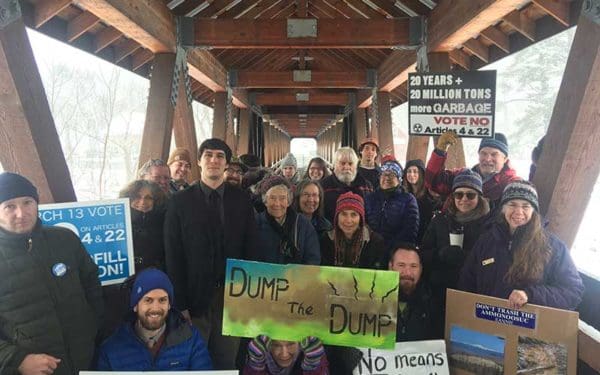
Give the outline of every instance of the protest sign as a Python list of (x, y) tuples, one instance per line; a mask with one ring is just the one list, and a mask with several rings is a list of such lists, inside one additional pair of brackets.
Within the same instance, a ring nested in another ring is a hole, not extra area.
[(509, 308), (507, 300), (448, 289), (447, 295), (446, 318), (446, 336), (449, 364), (453, 374), (513, 374), (517, 373), (564, 374), (575, 374), (577, 365), (578, 312), (564, 310), (529, 304), (518, 310)]
[(283, 265), (228, 259), (226, 273), (223, 319), (223, 334), (232, 336), (251, 337), (264, 334), (274, 339), (298, 341), (307, 336), (318, 336), (325, 344), (393, 349), (395, 342), (399, 273), (392, 271), (311, 266), (291, 264)]
[(455, 131), (460, 137), (473, 137), (477, 138), (492, 137), (494, 133), (496, 71), (458, 71), (454, 72), (434, 73), (409, 73), (408, 88), (409, 135), (439, 135), (449, 130)]
[(362, 349), (363, 357), (354, 371), (352, 375), (374, 375), (378, 374), (395, 375), (449, 375), (448, 363), (447, 359), (445, 343), (443, 340), (431, 340), (429, 341), (422, 341), (404, 342), (396, 343), (394, 350)]
[[(152, 371), (146, 372), (116, 371), (80, 371), (78, 375), (164, 375), (166, 372), (158, 372)], [(239, 375), (239, 371), (235, 370), (228, 370), (224, 371), (183, 371), (185, 372), (178, 371), (172, 372), (168, 372), (169, 375)]]
[(39, 218), (46, 225), (60, 226), (71, 230), (78, 236), (91, 257), (99, 268), (99, 277), (103, 286), (120, 283), (134, 273), (133, 250), (130, 213), (128, 199), (117, 199), (104, 201), (64, 203), (39, 205)]

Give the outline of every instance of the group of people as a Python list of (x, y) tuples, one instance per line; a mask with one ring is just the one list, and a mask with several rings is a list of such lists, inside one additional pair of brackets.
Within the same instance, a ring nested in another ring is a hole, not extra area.
[[(187, 150), (176, 148), (167, 162), (151, 159), (140, 169), (139, 179), (127, 185), (119, 195), (130, 199), (136, 274), (126, 287), (100, 287), (96, 267), (76, 236), (66, 229), (43, 226), (37, 216), (38, 190), (24, 177), (11, 173), (0, 174), (0, 271), (6, 278), (0, 286), (0, 374), (72, 374), (83, 368), (110, 371), (163, 371), (239, 369), (245, 374), (350, 374), (362, 356), (358, 349), (323, 345), (317, 336), (297, 342), (275, 340), (263, 335), (250, 340), (222, 335), (226, 259), (233, 258), (284, 264), (290, 263), (390, 270), (399, 272), (397, 342), (443, 338), (446, 289), (453, 288), (503, 298), (515, 309), (529, 303), (574, 310), (582, 299), (583, 284), (564, 244), (544, 228), (535, 187), (517, 176), (509, 164), (507, 139), (501, 134), (481, 140), (478, 164), (471, 169), (447, 170), (445, 164), (447, 147), (457, 141), (456, 134), (448, 132), (440, 137), (426, 165), (422, 160), (408, 160), (404, 166), (391, 156), (382, 156), (376, 139), (366, 138), (357, 152), (347, 146), (337, 150), (331, 165), (321, 158), (312, 158), (303, 174), (292, 154), (286, 155), (274, 169), (262, 167), (254, 154), (236, 158), (224, 141), (214, 138), (203, 141), (194, 160)], [(187, 181), (192, 162), (198, 163), (201, 172), (199, 181)], [(99, 330), (103, 341), (95, 342)]]

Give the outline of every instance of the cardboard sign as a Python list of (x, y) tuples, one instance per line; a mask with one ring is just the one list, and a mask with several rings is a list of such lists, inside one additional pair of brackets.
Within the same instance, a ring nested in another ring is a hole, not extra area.
[(393, 349), (395, 344), (397, 305), (399, 277), (398, 272), (347, 268), (310, 266), (293, 264), (283, 265), (228, 259), (226, 273), (223, 319), (223, 335), (250, 337), (265, 334), (274, 339), (298, 341), (307, 336), (317, 336), (326, 344), (357, 347), (384, 348)]
[[(78, 375), (164, 375), (166, 372), (153, 372), (155, 371), (147, 372), (134, 372), (104, 371), (80, 371)], [(178, 371), (172, 372), (168, 372), (169, 375), (193, 375), (197, 374), (200, 375), (239, 375), (239, 371), (235, 370), (227, 370), (225, 371), (188, 371), (182, 372)]]
[(118, 200), (48, 204), (39, 206), (39, 217), (43, 224), (59, 226), (69, 229), (78, 236), (93, 260), (99, 266), (99, 277), (102, 285), (118, 284), (134, 273), (133, 249), (129, 203), (129, 199), (116, 199)]
[(439, 135), (448, 130), (453, 130), (461, 137), (472, 137), (477, 138), (490, 137), (494, 135), (495, 96), (496, 84), (496, 71), (459, 71), (455, 72), (433, 73), (410, 73), (408, 83), (409, 135)]
[(453, 374), (560, 374), (576, 374), (577, 358), (578, 312), (564, 310), (529, 304), (518, 310), (508, 308), (507, 300), (448, 289), (447, 295), (446, 320), (446, 335), (448, 358)]
[(395, 375), (449, 375), (448, 361), (447, 359), (445, 342), (442, 340), (432, 340), (430, 341), (422, 341), (404, 342), (396, 343), (394, 351), (371, 349), (362, 349), (363, 353), (363, 357), (354, 371), (352, 375), (374, 375), (378, 374)]

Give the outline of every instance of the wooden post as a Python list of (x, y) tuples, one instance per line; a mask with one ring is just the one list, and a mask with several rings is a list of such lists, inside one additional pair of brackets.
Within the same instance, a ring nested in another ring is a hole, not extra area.
[(407, 146), (406, 159), (407, 161), (412, 160), (419, 159), (424, 162), (427, 160), (430, 137), (428, 136), (419, 136), (411, 135)]
[(77, 201), (70, 175), (40, 76), (22, 18), (19, 11), (14, 14), (4, 14), (5, 17), (15, 17), (13, 21), (0, 28), (0, 116), (2, 124), (0, 128), (0, 160), (5, 170), (21, 174), (29, 179), (38, 189), (41, 203)]
[[(227, 123), (225, 140), (226, 142), (233, 152), (234, 155), (236, 155), (236, 146), (237, 142), (236, 137), (234, 126), (235, 119), (234, 113), (232, 113), (231, 116), (231, 122), (232, 123), (228, 124)], [(235, 112), (235, 107), (232, 105), (231, 107), (233, 112)]]
[(534, 179), (538, 189), (541, 212), (550, 221), (549, 229), (563, 240), (570, 247), (573, 243), (600, 171), (600, 161), (597, 150), (600, 143), (600, 127), (598, 123), (600, 116), (600, 54), (600, 25), (597, 18), (593, 22), (593, 16), (585, 14), (585, 10), (579, 18), (577, 29), (571, 49), (546, 136), (543, 150), (538, 165)]
[(226, 140), (226, 133), (227, 127), (226, 120), (227, 92), (215, 92), (214, 97), (213, 121), (212, 136), (214, 138), (218, 138), (222, 140)]
[(237, 151), (239, 155), (247, 154), (249, 151), (249, 139), (251, 116), (251, 111), (247, 109), (241, 109), (239, 117), (239, 126), (238, 124), (239, 134), (238, 147)]
[(170, 99), (174, 68), (176, 59), (175, 54), (156, 54), (154, 61), (152, 71), (146, 116), (139, 160), (139, 166), (143, 165), (148, 159), (157, 158), (167, 161), (171, 141), (174, 109)]
[(179, 91), (176, 105), (173, 116), (173, 132), (175, 139), (175, 143), (177, 147), (181, 147), (187, 149), (192, 157), (190, 175), (188, 178), (188, 182), (195, 181), (200, 179), (200, 172), (198, 164), (195, 160), (197, 160), (197, 155), (198, 145), (194, 123), (193, 111), (191, 105), (187, 99), (184, 74), (180, 74)]
[(272, 141), (275, 139), (274, 130), (270, 123), (264, 121), (263, 125), (265, 126), (264, 131), (264, 139), (265, 143), (264, 148), (265, 160), (265, 165), (270, 166), (274, 163), (276, 155), (273, 151), (272, 145)]
[(393, 136), (392, 123), (391, 111), (390, 94), (387, 92), (378, 92), (378, 109), (378, 118), (379, 122), (378, 137), (381, 153), (381, 155), (395, 155)]
[(368, 135), (367, 128), (367, 118), (365, 109), (362, 109), (355, 106), (354, 111), (356, 121), (357, 141), (359, 145)]

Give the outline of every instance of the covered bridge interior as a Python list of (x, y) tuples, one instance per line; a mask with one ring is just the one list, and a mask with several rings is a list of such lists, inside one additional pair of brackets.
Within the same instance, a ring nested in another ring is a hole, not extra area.
[[(542, 210), (550, 219), (550, 226), (569, 246), (573, 242), (600, 169), (600, 160), (595, 149), (600, 141), (600, 89), (600, 0), (203, 0), (0, 0), (0, 108), (2, 127), (0, 133), (0, 160), (4, 168), (28, 176), (40, 189), (42, 202), (76, 201), (75, 192), (25, 29), (29, 27), (150, 79), (150, 86), (143, 138), (139, 160), (168, 157), (172, 133), (177, 146), (195, 150), (197, 143), (190, 103), (192, 99), (213, 108), (213, 136), (225, 139), (237, 155), (254, 152), (269, 167), (285, 155), (293, 137), (315, 137), (321, 157), (329, 160), (339, 146), (355, 147), (365, 136), (377, 137), (385, 153), (394, 153), (391, 109), (407, 101), (407, 77), (419, 66), (430, 71), (475, 70), (575, 25), (577, 30), (546, 137), (546, 143), (536, 176)], [(582, 318), (598, 328), (599, 294), (599, 282), (586, 277), (589, 297), (580, 310)], [(580, 360), (600, 372), (599, 343), (580, 331), (580, 346)], [(410, 136), (406, 159), (427, 159), (429, 137)], [(449, 166), (465, 166), (464, 152), (460, 143), (450, 149)], [(540, 69), (553, 61), (539, 61)], [(200, 176), (195, 165), (192, 178)]]

